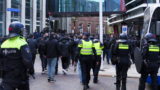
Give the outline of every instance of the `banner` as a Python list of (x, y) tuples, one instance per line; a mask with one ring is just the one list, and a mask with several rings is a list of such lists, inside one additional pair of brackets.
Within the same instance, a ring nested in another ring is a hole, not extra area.
[(126, 11), (125, 2), (124, 0), (121, 0), (120, 11)]

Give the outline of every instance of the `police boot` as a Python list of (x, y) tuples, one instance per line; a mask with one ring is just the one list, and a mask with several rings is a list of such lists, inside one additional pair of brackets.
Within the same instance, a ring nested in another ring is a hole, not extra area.
[(120, 83), (117, 83), (116, 86), (116, 90), (120, 90)]
[(126, 84), (122, 84), (122, 86), (121, 90), (126, 90)]
[(88, 85), (84, 85), (84, 89), (82, 90), (87, 90)]

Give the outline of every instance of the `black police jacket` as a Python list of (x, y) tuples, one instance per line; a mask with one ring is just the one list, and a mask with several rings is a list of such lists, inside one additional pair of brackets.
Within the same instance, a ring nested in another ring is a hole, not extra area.
[(54, 58), (58, 56), (58, 55), (61, 56), (61, 54), (59, 53), (61, 53), (59, 44), (57, 39), (53, 38), (50, 37), (49, 41), (46, 42), (45, 45), (44, 55), (46, 55), (48, 59), (49, 58)]
[(36, 40), (34, 39), (30, 39), (32, 38), (28, 39), (27, 38), (27, 42), (30, 48), (32, 54), (36, 54), (37, 52), (38, 44)]
[[(116, 56), (120, 58), (120, 62), (125, 63), (129, 63), (130, 61), (128, 57), (128, 56), (132, 51), (132, 46), (129, 45), (128, 42), (124, 42), (126, 43), (116, 43), (114, 49), (114, 51), (113, 51)], [(129, 46), (129, 48), (127, 49), (119, 49), (119, 45), (121, 44), (125, 44)]]
[(62, 57), (69, 57), (70, 55), (71, 50), (70, 43), (69, 44), (68, 40), (63, 39), (59, 44), (60, 45), (61, 53)]
[[(157, 44), (152, 44), (148, 43), (144, 45), (142, 49), (142, 56), (144, 60), (149, 61), (148, 64), (149, 64), (147, 68), (147, 66), (144, 65), (146, 64), (143, 64), (142, 71), (142, 73), (147, 73), (154, 72), (158, 73), (158, 69), (159, 67), (157, 62), (159, 58), (158, 57), (160, 54), (160, 52), (150, 52), (149, 49), (150, 44), (151, 45), (155, 45)], [(159, 46), (158, 44), (157, 46)]]

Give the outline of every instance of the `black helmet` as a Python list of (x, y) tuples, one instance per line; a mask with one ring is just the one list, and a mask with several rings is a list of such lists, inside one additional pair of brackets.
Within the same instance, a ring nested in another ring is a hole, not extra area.
[(101, 42), (97, 39), (92, 40), (95, 42), (93, 43)]
[(85, 32), (82, 34), (88, 37), (89, 35), (89, 33)]
[(156, 42), (158, 41), (155, 39), (155, 35), (152, 34), (152, 33), (147, 33), (145, 36), (145, 38), (147, 41)]
[(11, 23), (9, 27), (9, 33), (8, 38), (11, 38), (17, 36), (21, 36), (22, 35), (24, 31), (24, 27), (22, 23), (21, 25), (21, 23), (16, 21), (16, 22)]
[(90, 39), (93, 40), (95, 38), (92, 36), (90, 36)]
[(118, 43), (119, 42), (127, 42), (127, 35), (125, 33), (121, 33), (119, 37)]

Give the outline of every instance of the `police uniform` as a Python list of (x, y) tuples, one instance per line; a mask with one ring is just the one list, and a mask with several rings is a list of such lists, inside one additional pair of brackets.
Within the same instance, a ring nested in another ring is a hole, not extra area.
[(117, 60), (117, 65), (116, 63), (117, 70), (116, 72), (117, 76), (116, 80), (117, 84), (116, 83), (117, 87), (116, 85), (117, 90), (120, 90), (121, 84), (120, 86), (121, 78), (122, 76), (122, 86), (121, 90), (126, 90), (126, 81), (128, 68), (130, 67), (130, 61), (128, 57), (128, 56), (131, 51), (132, 50), (127, 41), (127, 35), (123, 33), (121, 34), (120, 35), (119, 39), (115, 45), (114, 52), (116, 55), (118, 59)]
[[(84, 35), (88, 37), (83, 39), (82, 39), (79, 44), (78, 47), (77, 51), (75, 56), (78, 57), (76, 56), (80, 54), (80, 58), (79, 59), (81, 64), (82, 76), (82, 81), (84, 85), (84, 90), (88, 90), (86, 89), (89, 88), (88, 83), (89, 85), (90, 77), (90, 73), (92, 61), (91, 56), (92, 58), (92, 54), (93, 52), (96, 58), (96, 55), (94, 45), (92, 41), (88, 39), (89, 34), (85, 32)], [(77, 59), (75, 59), (76, 61), (74, 62), (77, 62)]]
[(28, 45), (27, 43), (21, 35), (22, 32), (23, 34), (23, 30), (24, 26), (21, 23), (17, 22), (13, 22), (9, 27), (9, 32), (8, 39), (2, 44), (0, 49), (0, 53), (3, 57), (3, 62), (4, 68), (3, 66), (4, 71), (4, 75), (3, 80), (4, 89), (2, 90), (17, 90), (15, 89), (22, 90), (29, 90), (29, 85), (28, 74), (27, 69), (30, 69), (30, 74), (34, 74), (34, 69), (32, 60), (32, 56)]
[(145, 90), (145, 86), (146, 80), (149, 74), (150, 74), (150, 76), (152, 80), (152, 90), (158, 90), (158, 88), (157, 75), (159, 66), (157, 62), (158, 62), (158, 57), (160, 54), (160, 49), (158, 45), (156, 44), (156, 40), (154, 35), (151, 33), (149, 33), (145, 35), (145, 39), (149, 42), (147, 43), (143, 46), (142, 52), (142, 56), (144, 60), (145, 64), (144, 62), (141, 72), (140, 82), (139, 86), (139, 90)]
[[(101, 59), (102, 49), (104, 48), (102, 44), (103, 43), (100, 43), (98, 39), (95, 39), (94, 42), (94, 46), (96, 50), (97, 58), (92, 61), (92, 67), (94, 76), (93, 83), (97, 83), (98, 79), (98, 75), (101, 63)], [(98, 61), (98, 66), (97, 64)]]

